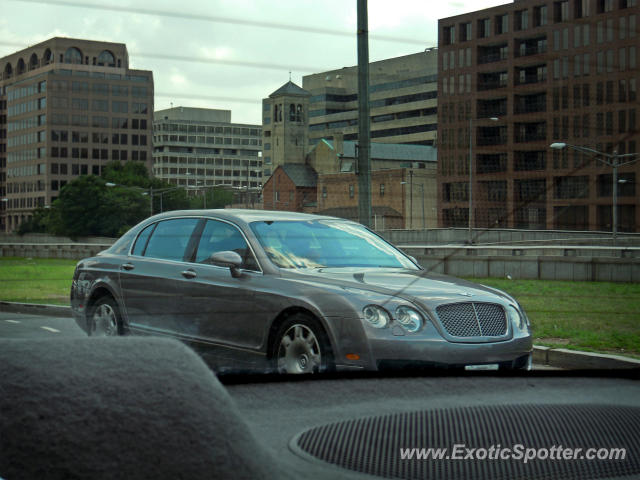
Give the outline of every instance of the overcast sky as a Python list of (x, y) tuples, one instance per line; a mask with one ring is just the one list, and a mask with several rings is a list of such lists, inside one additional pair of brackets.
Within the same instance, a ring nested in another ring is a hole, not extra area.
[[(260, 101), (288, 80), (290, 70), (292, 80), (302, 86), (302, 75), (356, 65), (356, 0), (124, 0), (105, 0), (111, 10), (103, 10), (99, 2), (91, 0), (2, 0), (2, 13), (0, 17), (0, 57), (55, 36), (60, 36), (125, 43), (128, 48), (131, 67), (153, 71), (156, 91), (155, 109), (159, 110), (174, 105), (227, 109), (232, 111), (232, 122), (260, 124)], [(506, 3), (509, 0), (369, 0), (370, 61), (419, 52), (437, 45), (437, 19)], [(393, 38), (401, 41), (389, 41), (381, 37)], [(170, 58), (154, 58), (159, 54)], [(242, 66), (229, 63), (242, 62)]]

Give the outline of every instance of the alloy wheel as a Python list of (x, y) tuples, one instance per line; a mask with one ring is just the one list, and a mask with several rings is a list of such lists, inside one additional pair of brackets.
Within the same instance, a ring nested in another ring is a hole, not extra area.
[(93, 325), (92, 336), (114, 336), (118, 335), (118, 328), (117, 315), (112, 306), (106, 303), (103, 303), (96, 308), (92, 316)]
[(305, 325), (299, 324), (294, 324), (288, 329), (281, 338), (277, 354), (277, 368), (279, 373), (296, 373), (294, 374), (320, 372), (322, 364), (322, 356), (319, 342), (315, 334), (311, 328)]

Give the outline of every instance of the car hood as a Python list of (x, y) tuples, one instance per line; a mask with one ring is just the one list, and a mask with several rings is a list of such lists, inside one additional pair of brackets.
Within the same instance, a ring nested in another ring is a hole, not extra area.
[(411, 301), (417, 301), (427, 305), (474, 300), (512, 303), (513, 299), (503, 292), (495, 289), (460, 279), (440, 274), (429, 273), (423, 270), (411, 270), (392, 268), (349, 268), (326, 268), (283, 271), (283, 276), (298, 280), (311, 282), (319, 286), (328, 285), (350, 289), (375, 292), (381, 294), (399, 297)]

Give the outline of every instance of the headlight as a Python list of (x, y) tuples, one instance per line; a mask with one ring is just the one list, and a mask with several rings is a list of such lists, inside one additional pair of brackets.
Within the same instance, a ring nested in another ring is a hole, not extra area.
[(408, 332), (413, 333), (417, 332), (422, 326), (423, 320), (421, 316), (417, 311), (412, 308), (405, 306), (399, 306), (395, 312), (395, 318)]
[(381, 307), (374, 305), (368, 305), (363, 309), (364, 319), (372, 326), (376, 328), (385, 328), (389, 324), (390, 320), (389, 314)]
[(520, 314), (516, 308), (512, 306), (508, 306), (506, 310), (507, 310), (507, 314), (513, 325), (520, 329), (522, 331), (526, 331), (527, 327), (527, 324), (523, 315)]

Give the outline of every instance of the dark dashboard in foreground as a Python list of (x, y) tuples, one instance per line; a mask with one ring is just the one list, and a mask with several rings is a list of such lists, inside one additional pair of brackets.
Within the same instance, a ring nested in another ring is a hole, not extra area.
[[(640, 389), (637, 371), (588, 373), (532, 372), (515, 375), (444, 375), (442, 371), (391, 376), (378, 374), (286, 379), (269, 377), (222, 377), (223, 385), (191, 350), (174, 340), (123, 337), (98, 339), (0, 340), (0, 478), (67, 478), (186, 478), (314, 478), (351, 479), (374, 478), (509, 479), (638, 478), (640, 474)], [(593, 459), (581, 458), (593, 449)]]

